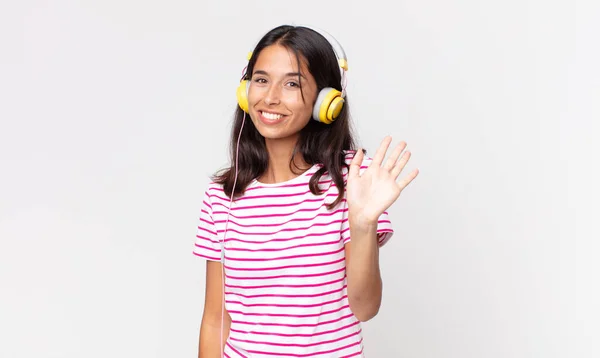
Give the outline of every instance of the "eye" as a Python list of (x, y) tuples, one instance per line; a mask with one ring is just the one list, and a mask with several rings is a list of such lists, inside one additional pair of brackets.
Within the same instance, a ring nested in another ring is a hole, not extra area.
[(287, 83), (288, 86), (293, 87), (300, 87), (300, 84), (296, 81), (291, 81)]
[(253, 82), (257, 83), (261, 83), (262, 84), (266, 83), (266, 79), (262, 78), (258, 77), (260, 78), (257, 78), (253, 79)]

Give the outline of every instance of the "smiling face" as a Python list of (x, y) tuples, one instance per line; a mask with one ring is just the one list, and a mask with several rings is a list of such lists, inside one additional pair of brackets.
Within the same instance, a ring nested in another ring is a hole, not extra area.
[[(281, 45), (275, 44), (264, 48), (259, 54), (255, 64), (251, 79), (248, 93), (249, 115), (258, 131), (267, 141), (271, 140), (297, 138), (300, 131), (311, 120), (312, 110), (317, 94), (317, 86), (315, 80), (308, 70), (304, 59), (300, 56), (300, 69), (298, 69), (298, 62), (294, 53)], [(301, 78), (299, 82), (299, 73)]]

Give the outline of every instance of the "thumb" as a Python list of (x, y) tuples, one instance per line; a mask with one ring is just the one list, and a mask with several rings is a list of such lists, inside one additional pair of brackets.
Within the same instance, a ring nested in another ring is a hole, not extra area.
[(349, 173), (348, 175), (350, 179), (351, 178), (359, 177), (360, 169), (363, 160), (364, 154), (362, 148), (359, 148), (356, 152), (350, 164)]

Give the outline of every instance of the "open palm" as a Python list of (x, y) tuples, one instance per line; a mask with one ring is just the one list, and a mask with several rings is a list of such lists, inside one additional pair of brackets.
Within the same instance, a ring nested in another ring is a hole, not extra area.
[(418, 174), (417, 168), (399, 182), (396, 180), (408, 161), (411, 155), (408, 150), (400, 157), (406, 146), (405, 141), (398, 144), (385, 162), (383, 161), (392, 139), (389, 135), (382, 142), (375, 154), (369, 167), (360, 175), (360, 167), (364, 157), (362, 150), (357, 151), (350, 165), (348, 177), (346, 198), (350, 215), (355, 215), (371, 222), (376, 222), (381, 214), (389, 208), (397, 199), (403, 190)]

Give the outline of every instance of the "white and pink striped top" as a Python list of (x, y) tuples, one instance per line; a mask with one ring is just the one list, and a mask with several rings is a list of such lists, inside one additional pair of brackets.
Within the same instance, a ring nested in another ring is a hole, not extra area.
[[(230, 334), (225, 347), (225, 357), (364, 357), (360, 323), (350, 310), (347, 294), (344, 245), (351, 240), (345, 199), (331, 211), (325, 207), (337, 197), (338, 191), (328, 174), (321, 177), (320, 187), (326, 189), (322, 195), (316, 196), (311, 193), (308, 186), (310, 177), (321, 165), (315, 165), (305, 173), (289, 181), (273, 184), (263, 184), (255, 180), (248, 187), (244, 195), (233, 202), (229, 219), (224, 255), (226, 308), (231, 318)], [(229, 202), (220, 185), (210, 183), (205, 193), (193, 254), (209, 260), (219, 261)], [(379, 245), (385, 244), (394, 233), (386, 211), (378, 220)], [(365, 170), (372, 160), (365, 156), (361, 171)], [(354, 152), (348, 152), (346, 160), (351, 161)], [(344, 169), (344, 181), (347, 173)]]

